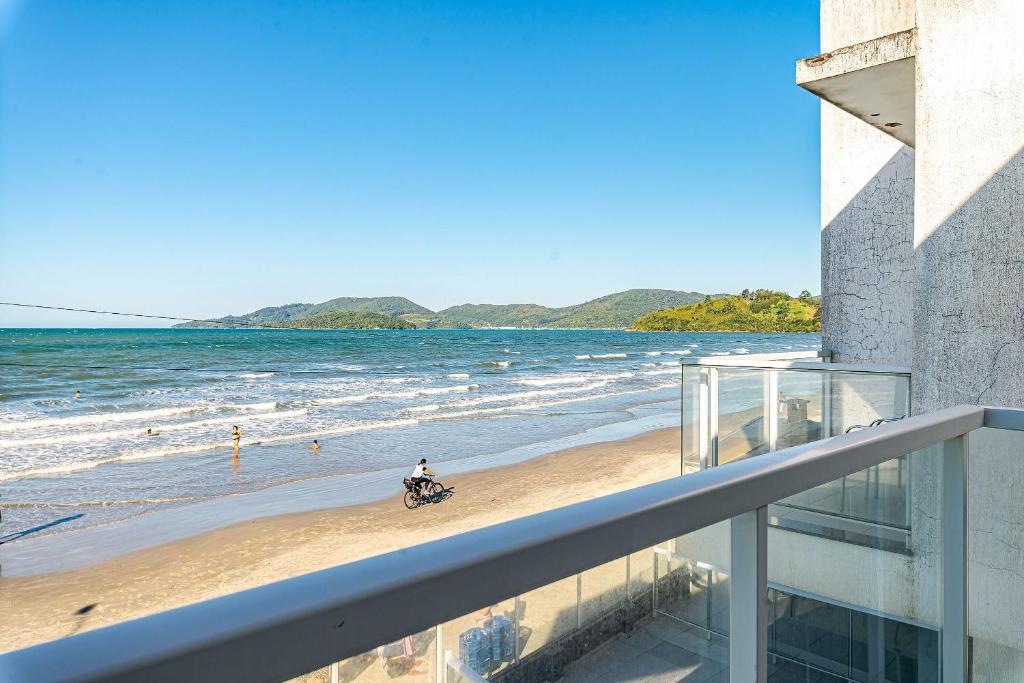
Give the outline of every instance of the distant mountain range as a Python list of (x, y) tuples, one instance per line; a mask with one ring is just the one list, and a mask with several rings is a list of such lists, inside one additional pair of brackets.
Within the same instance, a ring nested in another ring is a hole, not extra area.
[[(656, 289), (632, 289), (571, 306), (554, 308), (533, 304), (463, 304), (435, 312), (403, 297), (336, 298), (317, 304), (293, 304), (264, 308), (242, 315), (230, 315), (218, 319), (185, 323), (175, 326), (192, 328), (269, 326), (320, 329), (490, 328), (498, 327), (570, 329), (574, 328), (615, 329), (627, 328), (642, 316), (659, 310), (678, 307), (702, 301), (709, 295), (703, 293)], [(712, 298), (726, 296), (717, 293)]]

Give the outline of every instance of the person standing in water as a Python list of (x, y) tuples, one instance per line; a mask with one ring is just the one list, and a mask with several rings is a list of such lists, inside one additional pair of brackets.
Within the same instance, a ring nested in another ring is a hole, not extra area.
[(311, 450), (313, 453), (317, 453), (320, 451), (320, 447), (317, 440), (315, 438), (312, 443)]
[(74, 398), (76, 399), (80, 399), (81, 397), (81, 392), (77, 390), (74, 393)]
[(232, 427), (232, 433), (233, 445), (236, 450), (238, 449), (241, 435), (240, 428), (236, 425)]

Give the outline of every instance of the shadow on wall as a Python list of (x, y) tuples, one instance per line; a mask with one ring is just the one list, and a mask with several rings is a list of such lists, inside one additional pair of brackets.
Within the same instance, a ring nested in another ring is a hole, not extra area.
[[(991, 405), (1024, 407), (1024, 148), (1020, 148), (917, 246), (914, 327), (914, 413), (921, 413), (959, 404)], [(1024, 434), (983, 429), (970, 435), (969, 510), (969, 630), (972, 648), (971, 678), (978, 682), (1024, 680), (1024, 650), (1020, 634), (1024, 632), (1024, 609), (1019, 598), (1024, 592), (1024, 444)]]
[(903, 145), (822, 231), (821, 240), (823, 306), (823, 347), (831, 351), (835, 362), (883, 362), (909, 365), (912, 342), (914, 151)]
[(923, 412), (960, 404), (1024, 407), (1024, 148), (1020, 149), (917, 247), (914, 338), (915, 376), (923, 380), (914, 384), (914, 404)]

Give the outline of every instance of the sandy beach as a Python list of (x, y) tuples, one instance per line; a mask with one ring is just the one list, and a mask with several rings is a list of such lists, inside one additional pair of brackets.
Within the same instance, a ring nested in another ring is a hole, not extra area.
[(0, 595), (4, 608), (0, 613), (0, 650), (7, 651), (379, 554), (671, 477), (680, 473), (679, 428), (652, 431), (629, 439), (582, 446), (543, 456), (519, 464), (461, 475), (444, 481), (457, 490), (451, 501), (408, 511), (397, 496), (373, 503), (257, 519), (64, 572), (33, 576), (0, 578)]

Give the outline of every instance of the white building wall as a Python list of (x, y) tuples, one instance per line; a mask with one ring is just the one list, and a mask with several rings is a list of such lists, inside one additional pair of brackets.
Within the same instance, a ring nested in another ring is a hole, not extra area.
[[(876, 362), (909, 365), (912, 346), (912, 251), (914, 179), (914, 150), (823, 100), (821, 114), (822, 291), (825, 295), (822, 308), (823, 348), (830, 350), (836, 363)], [(914, 0), (823, 0), (821, 4), (821, 51), (826, 52), (914, 27)]]
[[(913, 387), (915, 412), (926, 412), (959, 403), (1024, 407), (1024, 101), (1024, 3), (1019, 0), (917, 0), (918, 47), (916, 82), (917, 152), (914, 241), (916, 254)], [(970, 476), (970, 632), (973, 638), (974, 683), (1024, 680), (1024, 435), (984, 432), (972, 436)]]

